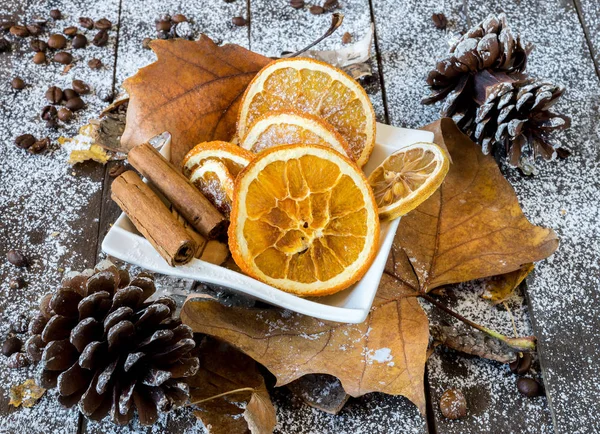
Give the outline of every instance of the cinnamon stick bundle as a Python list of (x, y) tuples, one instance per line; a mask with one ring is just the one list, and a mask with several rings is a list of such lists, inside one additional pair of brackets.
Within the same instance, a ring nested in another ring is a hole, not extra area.
[(138, 230), (153, 246), (166, 261), (172, 266), (185, 264), (193, 258), (197, 248), (196, 242), (187, 232), (181, 223), (173, 216), (168, 208), (150, 187), (142, 181), (134, 171), (126, 171), (112, 182), (111, 197), (126, 214)]
[(159, 189), (173, 206), (200, 234), (209, 239), (214, 239), (226, 233), (228, 221), (200, 191), (174, 166), (167, 160), (148, 142), (134, 147), (128, 154), (128, 162)]

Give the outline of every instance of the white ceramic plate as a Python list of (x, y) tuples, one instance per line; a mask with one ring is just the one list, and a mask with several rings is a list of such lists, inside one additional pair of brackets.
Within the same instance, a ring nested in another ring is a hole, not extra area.
[[(225, 268), (196, 259), (183, 266), (173, 267), (169, 266), (156, 251), (137, 231), (126, 215), (122, 214), (109, 231), (102, 244), (102, 250), (109, 255), (119, 259), (158, 273), (223, 286), (271, 304), (304, 314), (323, 319), (348, 323), (359, 323), (364, 321), (369, 311), (378, 287), (400, 218), (382, 224), (379, 251), (374, 262), (361, 280), (345, 290), (329, 296), (309, 298), (303, 298), (287, 293), (242, 274)], [(376, 145), (368, 163), (364, 168), (364, 172), (368, 175), (389, 155), (399, 148), (421, 141), (429, 142), (433, 141), (433, 133), (424, 131), (399, 128), (377, 123)], [(160, 152), (168, 158), (170, 154), (169, 146), (165, 146)]]

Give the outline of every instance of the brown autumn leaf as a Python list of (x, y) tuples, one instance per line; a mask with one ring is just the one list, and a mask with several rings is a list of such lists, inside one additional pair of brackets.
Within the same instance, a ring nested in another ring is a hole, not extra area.
[(139, 70), (137, 74), (124, 81), (123, 86), (128, 92), (130, 97), (126, 121), (126, 127), (121, 140), (124, 147), (128, 149), (145, 142), (151, 138), (166, 131), (172, 134), (171, 159), (177, 166), (189, 150), (198, 143), (211, 140), (230, 140), (234, 134), (240, 100), (247, 86), (256, 73), (272, 60), (236, 45), (230, 44), (219, 47), (205, 34), (197, 42), (183, 39), (155, 40), (150, 45), (157, 56), (157, 61)]
[(425, 202), (416, 209), (402, 218), (396, 237), (397, 241), (405, 250), (418, 277), (421, 291), (429, 291), (439, 286), (512, 272), (526, 264), (546, 258), (554, 252), (558, 245), (558, 238), (553, 230), (532, 225), (523, 214), (513, 188), (503, 176), (493, 158), (482, 154), (480, 148), (458, 129), (452, 119), (444, 118), (422, 128), (435, 133), (435, 142), (445, 145), (451, 155), (453, 162), (442, 186)]
[[(428, 319), (416, 299), (416, 278), (412, 275), (408, 261), (397, 258), (396, 267), (389, 270), (399, 276), (409, 276), (404, 282), (390, 274), (384, 274), (371, 310), (365, 322), (358, 324), (344, 324), (325, 321), (280, 309), (251, 309), (225, 306), (211, 298), (190, 296), (182, 308), (181, 319), (196, 332), (208, 334), (228, 342), (262, 364), (277, 377), (277, 387), (287, 384), (307, 374), (320, 373), (337, 376), (347, 394), (356, 397), (373, 391), (405, 396), (418, 406), (421, 412), (425, 414), (424, 375), (427, 347), (429, 339)], [(409, 268), (401, 270), (402, 264)], [(404, 255), (399, 249), (397, 255)]]
[[(264, 434), (272, 432), (276, 424), (275, 410), (265, 385), (264, 379), (258, 370), (256, 362), (246, 355), (238, 351), (227, 344), (208, 337), (202, 343), (200, 347), (200, 368), (197, 374), (188, 380), (190, 387), (190, 400), (197, 408), (194, 414), (204, 423), (210, 434), (235, 434), (240, 433)], [(224, 393), (223, 397), (209, 399)]]
[(497, 276), (493, 276), (482, 280), (482, 285), (484, 290), (481, 296), (485, 299), (490, 300), (493, 305), (497, 305), (508, 299), (514, 292), (528, 275), (533, 271), (534, 267), (533, 263), (529, 263), (524, 265), (519, 269), (512, 272)]
[(8, 405), (12, 405), (15, 407), (23, 406), (24, 407), (31, 407), (36, 404), (39, 399), (43, 396), (46, 390), (36, 384), (36, 382), (32, 379), (27, 379), (23, 384), (11, 386), (9, 393), (10, 400)]

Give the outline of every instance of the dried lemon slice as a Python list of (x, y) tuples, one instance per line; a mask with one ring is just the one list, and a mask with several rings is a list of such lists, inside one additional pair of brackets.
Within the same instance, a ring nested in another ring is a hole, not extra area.
[(333, 126), (348, 143), (352, 160), (361, 168), (368, 160), (375, 144), (375, 115), (370, 101), (365, 91), (356, 81), (339, 69), (323, 62), (306, 58), (279, 59), (264, 67), (255, 77), (247, 88), (242, 100), (238, 117), (238, 137), (244, 137), (250, 126), (261, 116), (268, 112), (292, 109), (318, 116)]
[(351, 157), (351, 153), (345, 139), (328, 123), (315, 116), (291, 110), (283, 111), (269, 112), (256, 120), (248, 130), (245, 136), (238, 145), (251, 152), (258, 153), (271, 147), (290, 144), (311, 144), (331, 147), (344, 155)]
[(379, 215), (382, 220), (392, 220), (409, 212), (418, 206), (433, 194), (442, 183), (449, 169), (449, 158), (447, 153), (437, 145), (432, 143), (416, 143), (396, 151), (391, 155), (372, 172), (368, 179), (369, 183), (373, 190), (379, 210)]
[(342, 290), (359, 280), (368, 269), (376, 254), (379, 237), (379, 221), (374, 197), (364, 175), (350, 160), (330, 148), (312, 145), (292, 145), (271, 148), (261, 153), (244, 169), (236, 180), (229, 232), (229, 246), (236, 264), (248, 275), (288, 292), (304, 296), (322, 296)]

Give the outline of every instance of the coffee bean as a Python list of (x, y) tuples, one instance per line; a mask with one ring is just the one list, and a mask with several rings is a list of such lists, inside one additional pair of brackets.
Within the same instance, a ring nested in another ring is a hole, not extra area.
[(79, 96), (79, 95), (75, 90), (68, 88), (63, 91), (64, 96), (64, 100), (67, 101), (70, 99), (74, 98)]
[(159, 39), (164, 40), (169, 39), (170, 36), (168, 32), (164, 31), (157, 31), (156, 35), (156, 39)]
[(33, 58), (33, 62), (36, 64), (44, 64), (46, 61), (46, 57), (45, 53), (40, 51), (35, 54)]
[(73, 26), (70, 26), (63, 29), (63, 34), (69, 37), (72, 37), (76, 35), (78, 31), (77, 27)]
[(319, 15), (324, 13), (324, 8), (320, 6), (316, 5), (312, 5), (309, 10), (311, 14), (315, 15)]
[(107, 30), (111, 28), (112, 26), (112, 22), (105, 18), (101, 18), (103, 19), (98, 20), (94, 23), (94, 27), (99, 30)]
[(25, 83), (22, 79), (18, 77), (14, 77), (11, 82), (11, 87), (16, 90), (21, 90), (25, 88)]
[[(13, 265), (20, 268), (27, 267), (29, 262), (26, 256), (19, 250), (14, 249), (8, 251), (6, 255), (8, 261)], [(31, 135), (24, 135), (17, 137), (17, 141), (21, 138), (26, 136), (25, 139), (29, 145), (25, 145), (24, 143), (17, 143), (17, 146), (24, 148), (28, 148), (35, 143), (35, 138)], [(33, 138), (33, 143), (31, 143), (31, 138)]]
[(332, 10), (339, 7), (339, 3), (338, 0), (326, 0), (323, 5), (323, 8), (328, 11)]
[(39, 39), (35, 39), (31, 40), (30, 45), (33, 51), (38, 52), (42, 52), (46, 51), (47, 47), (47, 46), (46, 42)]
[(89, 30), (93, 28), (94, 26), (94, 22), (91, 18), (85, 17), (81, 17), (80, 16), (79, 21), (80, 26), (84, 28)]
[(7, 357), (11, 356), (11, 355), (20, 351), (22, 347), (22, 342), (16, 335), (11, 337), (7, 338), (3, 344), (2, 349), (2, 354)]
[(30, 361), (25, 353), (18, 352), (13, 354), (9, 357), (7, 364), (8, 367), (14, 369), (22, 368), (30, 365)]
[(97, 33), (93, 39), (93, 44), (96, 46), (101, 47), (106, 45), (109, 39), (108, 34), (105, 30), (102, 30)]
[(351, 42), (352, 40), (352, 36), (349, 32), (345, 32), (342, 38), (342, 42), (343, 44), (347, 44)]
[(171, 21), (171, 15), (167, 13), (160, 16), (155, 22), (156, 23), (160, 21)]
[(38, 36), (43, 33), (43, 29), (40, 25), (36, 24), (30, 24), (26, 26), (26, 27), (28, 31), (31, 36)]
[(63, 52), (56, 53), (53, 58), (53, 61), (64, 65), (68, 65), (68, 64), (72, 63), (73, 59), (72, 55), (68, 52), (62, 51)]
[(65, 122), (69, 122), (73, 117), (73, 113), (68, 108), (64, 107), (63, 107), (58, 110), (58, 117), (61, 121)]
[(431, 17), (435, 27), (442, 30), (446, 28), (447, 24), (447, 20), (446, 16), (442, 13), (433, 13)]
[(7, 32), (11, 29), (10, 28), (16, 25), (16, 22), (8, 20), (2, 20), (4, 21), (0, 22), (0, 29), (5, 32)]
[[(54, 119), (50, 119), (46, 121), (45, 125), (47, 129), (56, 130), (59, 128), (58, 120)], [(29, 147), (29, 151), (34, 154), (41, 152), (44, 149), (38, 150), (40, 151), (32, 149), (37, 145), (35, 143), (30, 149)], [(36, 148), (42, 146), (41, 142)]]
[(176, 23), (187, 22), (188, 20), (186, 16), (182, 14), (175, 14), (171, 19), (172, 22)]
[(29, 333), (33, 335), (40, 334), (44, 331), (43, 330), (48, 322), (49, 318), (46, 317), (40, 313), (38, 313), (36, 317), (35, 317), (30, 321), (28, 329)]
[(240, 16), (236, 17), (235, 16), (232, 20), (232, 23), (236, 26), (244, 26), (247, 24), (247, 20), (244, 18)]
[(88, 84), (87, 84), (81, 80), (76, 79), (72, 81), (72, 86), (75, 91), (80, 95), (84, 95), (89, 93), (90, 92), (90, 88)]
[(86, 36), (81, 34), (76, 34), (72, 41), (72, 47), (75, 49), (85, 48), (87, 45), (88, 41)]
[(57, 109), (53, 106), (49, 105), (47, 106), (46, 106), (42, 109), (41, 118), (46, 121), (50, 120), (51, 119), (55, 119), (57, 116)]
[(523, 355), (522, 357), (517, 354), (517, 359), (509, 364), (509, 367), (512, 372), (517, 374), (522, 375), (528, 372), (531, 366), (532, 362), (532, 357), (530, 353), (522, 353)]
[(0, 38), (0, 52), (8, 52), (11, 50), (11, 46), (9, 41), (8, 40), (4, 38)]
[(26, 284), (25, 280), (21, 277), (19, 277), (12, 279), (9, 283), (9, 287), (14, 290), (23, 288)]
[(42, 339), (40, 334), (29, 337), (25, 344), (25, 349), (27, 354), (32, 361), (37, 362), (41, 360), (45, 344)]
[(66, 107), (72, 111), (75, 112), (83, 108), (84, 104), (83, 100), (79, 97), (69, 99), (66, 103)]
[(519, 378), (517, 381), (517, 387), (520, 393), (525, 396), (530, 397), (536, 397), (542, 395), (542, 388), (540, 384), (536, 380), (528, 378)]
[(45, 95), (46, 99), (52, 103), (53, 104), (58, 104), (63, 100), (64, 96), (62, 89), (56, 86), (52, 86), (46, 91)]
[[(36, 140), (34, 136), (30, 134), (24, 134), (15, 138), (15, 142), (16, 146), (23, 149), (27, 149), (28, 148), (34, 144)], [(10, 250), (9, 254), (14, 251)], [(10, 259), (8, 261), (12, 263)], [(8, 253), (7, 256), (8, 258)]]
[(300, 9), (304, 7), (305, 5), (305, 1), (303, 0), (291, 0), (290, 3), (291, 7), (295, 8), (296, 9)]
[(100, 59), (94, 58), (89, 61), (88, 62), (88, 66), (92, 69), (99, 69), (102, 67), (102, 63)]
[(441, 396), (439, 404), (440, 410), (443, 416), (449, 419), (454, 420), (459, 419), (466, 416), (467, 412), (467, 403), (462, 391), (455, 389), (448, 389)]
[[(47, 137), (42, 139), (35, 142), (32, 146), (28, 148), (28, 152), (35, 154), (41, 153), (47, 149), (50, 143), (50, 139)], [(53, 118), (48, 120), (46, 125), (55, 128), (58, 126), (56, 119)]]
[(152, 40), (153, 39), (147, 37), (143, 39), (142, 43), (142, 47), (145, 49), (149, 49), (150, 47), (150, 43)]
[(10, 33), (15, 36), (18, 37), (24, 38), (29, 36), (29, 32), (27, 28), (25, 26), (19, 25), (15, 25), (10, 28)]
[(55, 20), (59, 20), (62, 18), (62, 14), (61, 11), (57, 9), (54, 9), (50, 11), (50, 17), (54, 19)]
[(53, 49), (62, 49), (66, 46), (67, 42), (66, 38), (63, 35), (59, 34), (52, 34), (48, 40), (48, 46)]
[(126, 171), (126, 166), (125, 166), (121, 164), (118, 164), (110, 168), (108, 175), (109, 174), (110, 177), (115, 178), (117, 177)]
[(159, 31), (163, 31), (168, 32), (171, 28), (171, 22), (169, 21), (160, 21), (156, 23), (156, 30)]

